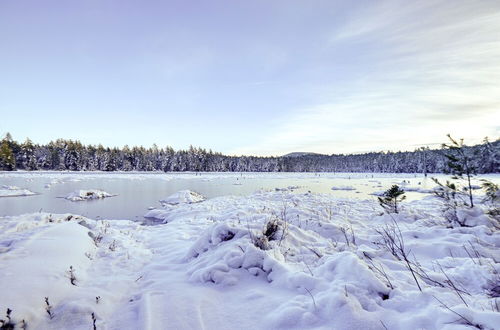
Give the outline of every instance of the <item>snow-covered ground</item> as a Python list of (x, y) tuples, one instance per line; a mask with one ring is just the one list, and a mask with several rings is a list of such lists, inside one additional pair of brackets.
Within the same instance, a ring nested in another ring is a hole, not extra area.
[[(401, 214), (385, 215), (374, 200), (340, 199), (328, 194), (294, 193), (287, 191), (261, 191), (248, 196), (230, 196), (214, 198), (197, 203), (181, 203), (154, 210), (163, 224), (147, 227), (131, 221), (98, 221), (68, 214), (59, 215), (42, 213), (0, 218), (0, 312), (10, 308), (12, 321), (20, 325), (23, 319), (30, 329), (91, 329), (94, 315), (97, 329), (469, 329), (470, 325), (486, 329), (499, 329), (500, 233), (489, 217), (484, 214), (485, 204), (459, 214), (471, 227), (451, 227), (441, 214), (441, 202), (430, 196), (417, 201), (403, 202)], [(399, 241), (408, 260), (397, 250)], [(385, 233), (393, 234), (394, 245)]]

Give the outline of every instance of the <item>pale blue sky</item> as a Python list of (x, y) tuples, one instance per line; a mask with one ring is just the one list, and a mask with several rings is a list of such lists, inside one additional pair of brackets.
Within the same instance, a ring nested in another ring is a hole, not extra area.
[(36, 142), (44, 143), (60, 137), (80, 140), (84, 143), (112, 146), (135, 145), (170, 145), (177, 149), (194, 145), (232, 154), (278, 155), (294, 151), (333, 153), (412, 149), (418, 144), (444, 142), (447, 132), (473, 143), (480, 142), (485, 135), (493, 139), (500, 137), (500, 1), (149, 1), (107, 0), (55, 1), (0, 0), (0, 135), (8, 131), (19, 141), (29, 137)]

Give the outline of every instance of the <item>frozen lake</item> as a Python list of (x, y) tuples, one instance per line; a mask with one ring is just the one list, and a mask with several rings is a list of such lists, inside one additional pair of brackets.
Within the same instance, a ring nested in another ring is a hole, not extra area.
[[(0, 198), (0, 216), (16, 215), (40, 211), (54, 213), (73, 213), (96, 219), (119, 219), (142, 220), (149, 207), (160, 207), (160, 200), (180, 190), (189, 189), (197, 192), (209, 198), (230, 195), (247, 195), (261, 189), (270, 190), (297, 187), (293, 192), (302, 193), (309, 191), (317, 193), (325, 193), (342, 198), (375, 199), (374, 192), (386, 190), (393, 184), (400, 184), (404, 181), (409, 182), (406, 186), (412, 188), (431, 189), (434, 185), (431, 176), (444, 180), (450, 177), (441, 174), (424, 177), (420, 174), (323, 173), (154, 173), (136, 172), (132, 173), (116, 172), (111, 173), (97, 172), (0, 172), (0, 186), (14, 186), (38, 193), (31, 196), (7, 197)], [(78, 189), (100, 189), (118, 196), (99, 200), (74, 202), (61, 198)], [(419, 199), (429, 194), (411, 191), (407, 193), (407, 200)], [(484, 175), (480, 177), (499, 182), (500, 175)], [(332, 191), (332, 186), (340, 189)], [(343, 190), (348, 188), (353, 190)]]

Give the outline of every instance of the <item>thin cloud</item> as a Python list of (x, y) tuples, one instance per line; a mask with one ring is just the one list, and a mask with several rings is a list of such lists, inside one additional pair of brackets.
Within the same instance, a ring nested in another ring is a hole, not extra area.
[[(322, 92), (321, 99), (330, 100), (323, 104), (304, 107), (283, 118), (282, 122), (274, 126), (274, 133), (262, 139), (259, 145), (240, 148), (238, 153), (277, 154), (300, 150), (328, 153), (339, 152), (354, 152), (358, 150), (379, 150), (381, 145), (386, 149), (411, 149), (411, 145), (430, 140), (436, 142), (442, 141), (447, 133), (452, 133), (478, 143), (484, 136), (498, 138), (498, 127), (492, 123), (500, 122), (500, 39), (500, 6), (498, 2), (450, 1), (404, 2), (382, 2), (375, 2), (366, 8), (352, 11), (345, 25), (339, 26), (328, 41), (331, 49), (364, 45), (363, 49), (366, 53), (357, 59), (365, 70), (362, 76), (354, 80), (347, 78), (327, 88), (323, 85), (317, 86)], [(338, 90), (349, 91), (340, 96)]]

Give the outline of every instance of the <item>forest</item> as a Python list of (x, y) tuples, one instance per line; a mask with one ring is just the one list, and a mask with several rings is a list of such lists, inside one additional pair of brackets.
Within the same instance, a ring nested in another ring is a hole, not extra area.
[[(444, 149), (436, 149), (420, 148), (414, 151), (394, 152), (374, 152), (359, 154), (334, 154), (330, 155), (310, 154), (295, 156), (261, 157), (253, 156), (231, 156), (192, 146), (187, 150), (175, 150), (171, 147), (160, 148), (156, 144), (149, 148), (124, 146), (123, 148), (113, 148), (91, 145), (85, 145), (78, 141), (61, 139), (43, 145), (35, 144), (29, 139), (22, 143), (16, 142), (8, 132), (0, 143), (0, 170), (59, 170), (82, 171), (154, 171), (177, 172), (187, 171), (200, 172), (376, 172), (399, 173), (442, 173), (448, 170)], [(500, 139), (492, 142), (485, 139), (482, 144), (463, 147), (465, 152), (473, 159), (475, 168), (478, 173), (500, 173)]]

